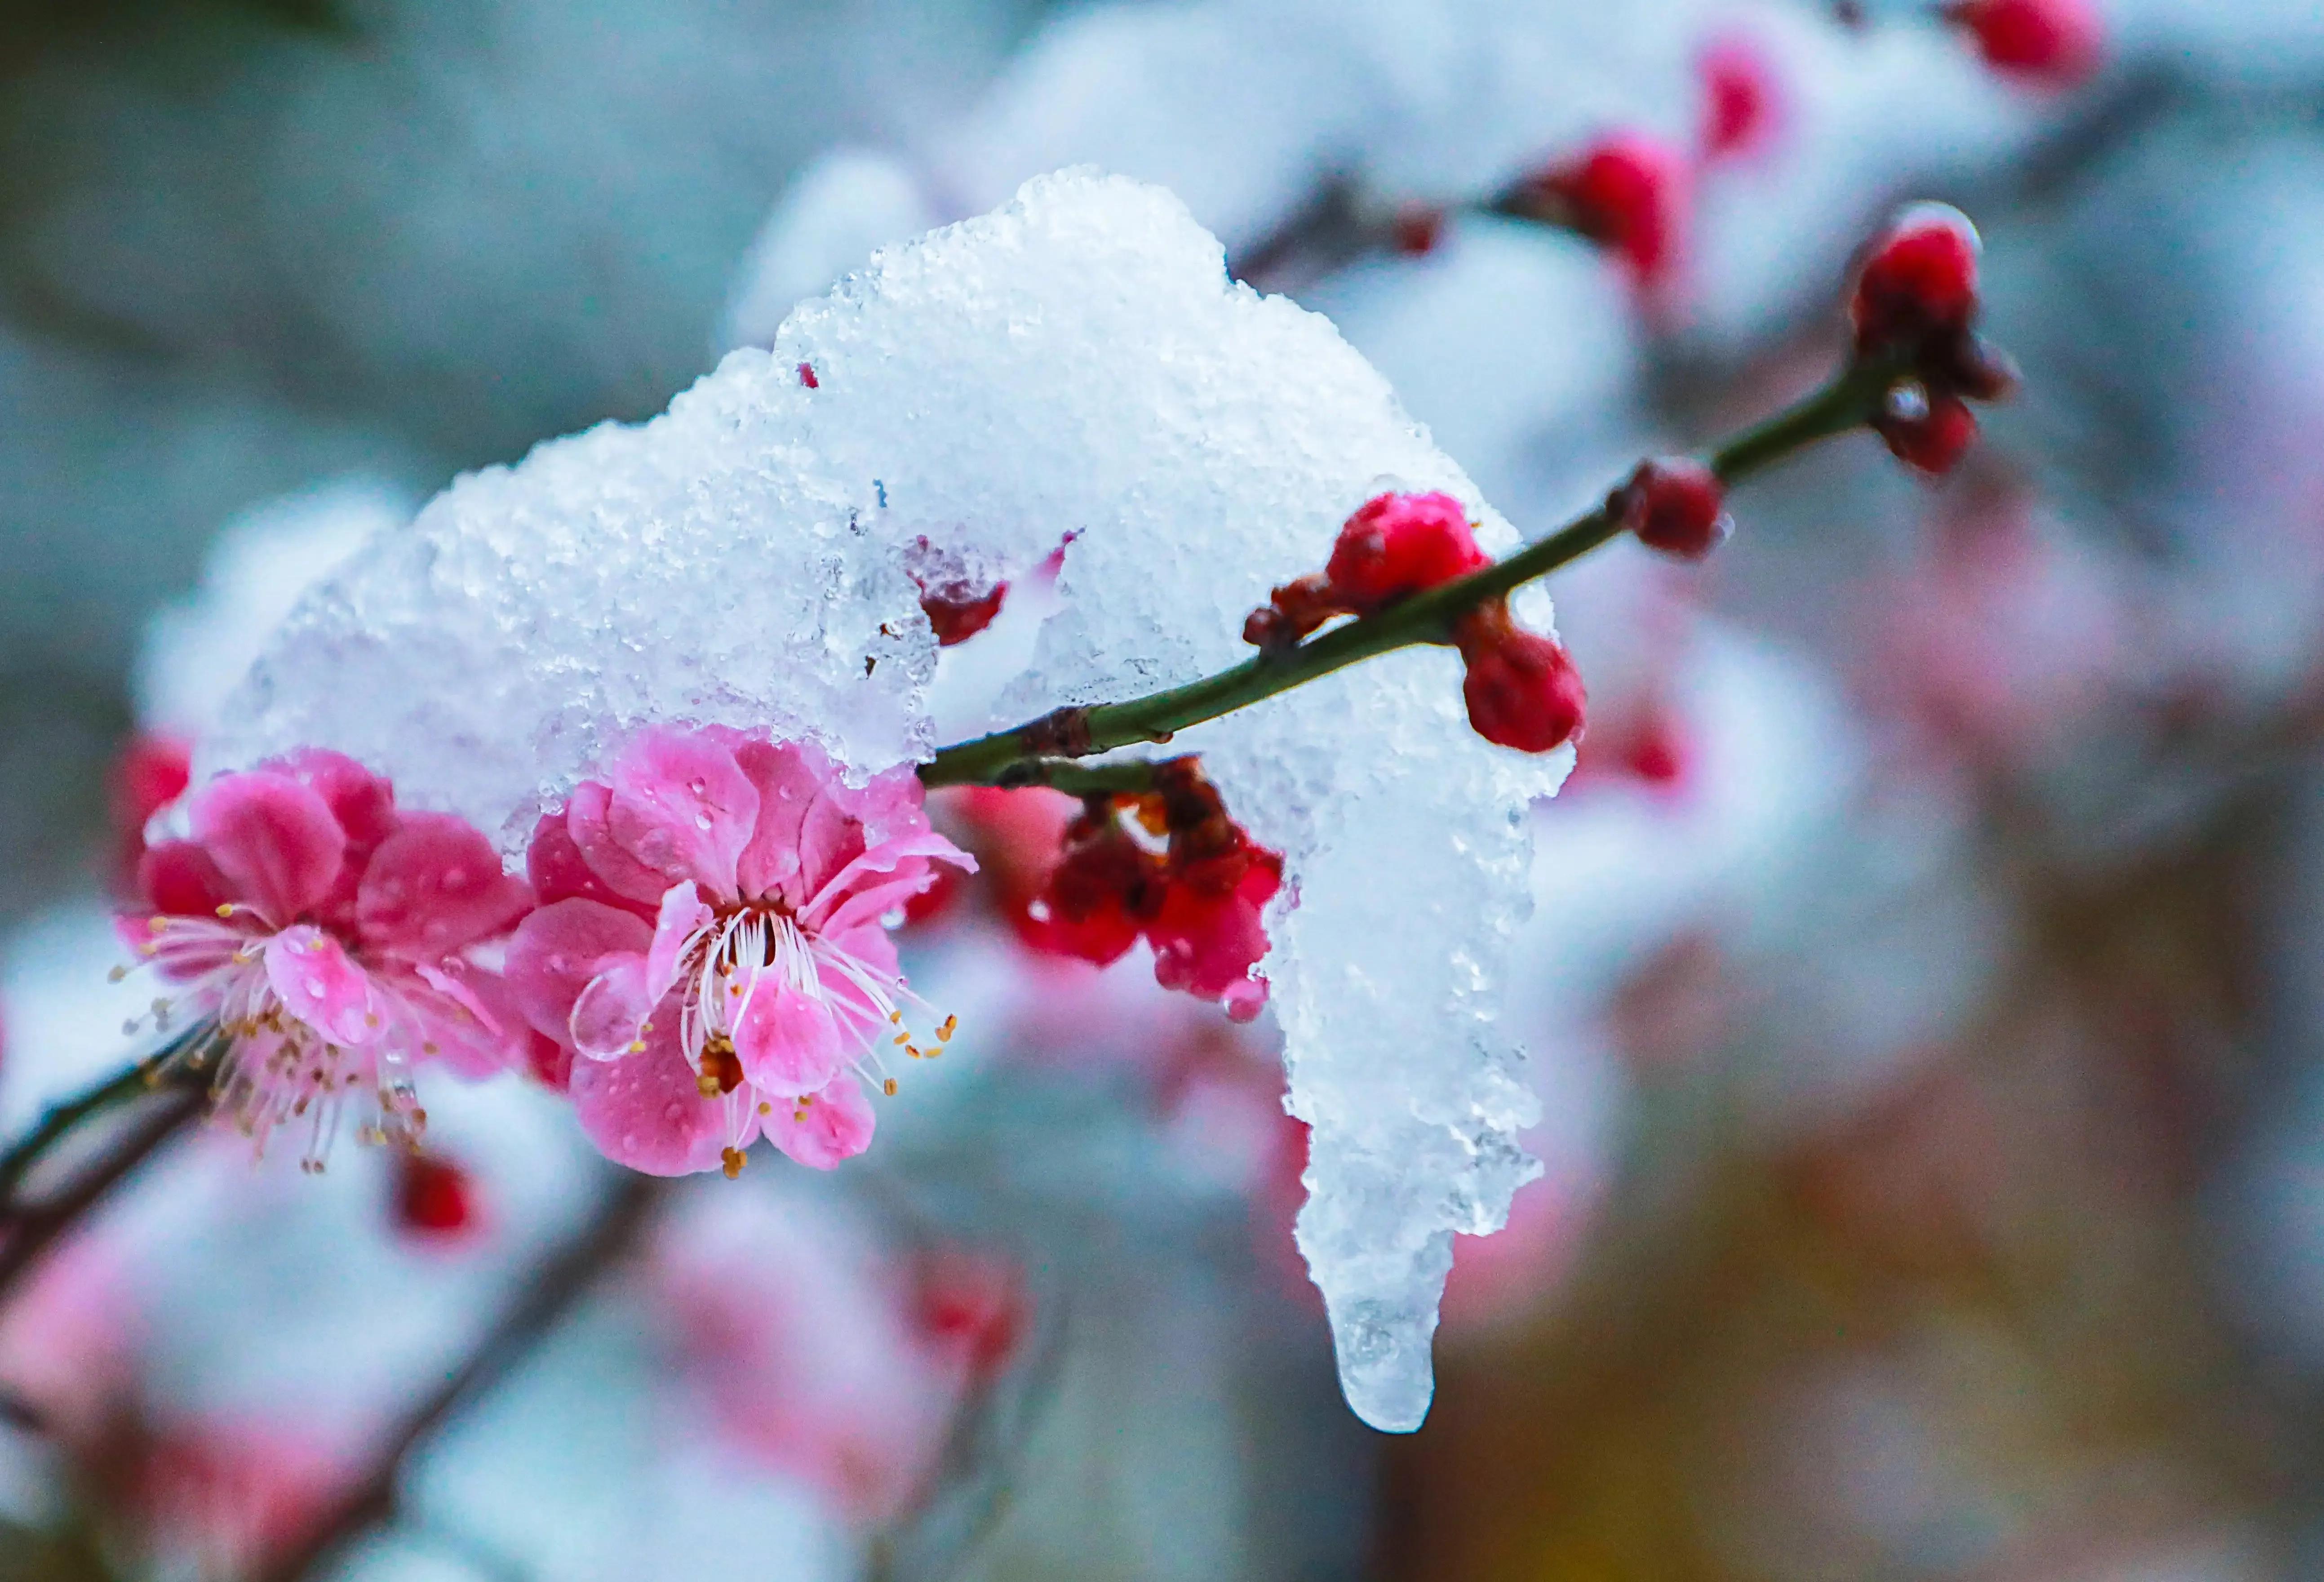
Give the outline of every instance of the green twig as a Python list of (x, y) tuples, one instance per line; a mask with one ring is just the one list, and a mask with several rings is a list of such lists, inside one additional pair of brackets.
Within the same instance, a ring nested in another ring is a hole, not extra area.
[[(1416, 644), (1446, 643), (1460, 615), (1578, 559), (1619, 535), (1624, 527), (1609, 502), (1499, 562), (1282, 650), (1265, 651), (1213, 675), (1122, 703), (1063, 708), (1026, 724), (941, 749), (918, 772), (926, 786), (1049, 784), (1070, 790), (1065, 762), (1140, 743), (1168, 741), (1176, 732), (1242, 708), (1378, 654)], [(1849, 430), (1868, 421), (1895, 370), (1878, 365), (1853, 365), (1823, 388), (1784, 412), (1723, 443), (1710, 455), (1709, 465), (1730, 486), (1821, 439)], [(1091, 774), (1119, 769), (1150, 773), (1150, 765), (1109, 765)]]

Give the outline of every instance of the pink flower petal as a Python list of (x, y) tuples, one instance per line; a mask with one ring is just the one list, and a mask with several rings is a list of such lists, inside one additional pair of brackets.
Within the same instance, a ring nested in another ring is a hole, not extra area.
[(234, 889), (235, 899), (252, 903), (277, 928), (290, 925), (329, 895), (339, 874), (347, 846), (346, 834), (320, 793), (284, 773), (260, 770), (221, 776), (195, 794), (188, 808), (191, 832)]
[(673, 885), (662, 898), (645, 967), (648, 992), (657, 1000), (678, 982), (687, 948), (696, 932), (715, 921), (714, 910), (702, 901), (698, 888), (691, 880)]
[[(191, 841), (167, 841), (148, 847), (138, 861), (137, 889), (151, 912), (178, 916), (214, 916), (219, 906), (234, 898), (226, 876), (202, 847)], [(145, 928), (146, 919), (134, 920), (138, 928)]]
[(616, 958), (642, 958), (651, 943), (651, 929), (633, 914), (594, 901), (576, 899), (558, 902), (534, 911), (522, 921), (511, 940), (503, 971), (522, 1016), (539, 1032), (569, 1046), (573, 1009), (584, 988)]
[(802, 904), (823, 893), (838, 874), (867, 849), (863, 827), (848, 808), (844, 787), (834, 780), (810, 805), (801, 825), (799, 838), (800, 868), (788, 887)]
[[(902, 980), (893, 936), (875, 921), (842, 931), (825, 930), (820, 935), (821, 952), (845, 956), (868, 976), (884, 985), (894, 985)], [(824, 975), (827, 985), (835, 974), (827, 969)]]
[(647, 909), (657, 906), (671, 878), (639, 861), (613, 835), (609, 825), (613, 791), (600, 782), (583, 782), (575, 788), (566, 812), (567, 834), (586, 865), (613, 894)]
[(440, 959), (512, 926), (531, 900), (529, 885), (504, 872), (491, 842), (466, 821), (449, 814), (410, 814), (374, 854), (357, 891), (357, 923), (363, 943), (414, 958)]
[(674, 1016), (658, 1022), (645, 1050), (628, 1059), (574, 1062), (568, 1088), (577, 1121), (593, 1143), (609, 1159), (636, 1170), (660, 1176), (684, 1175), (718, 1167), (726, 1146), (746, 1147), (759, 1129), (751, 1091), (746, 1086), (731, 1095), (704, 1098), (694, 1070), (678, 1049)]
[(643, 865), (663, 874), (665, 884), (697, 879), (721, 898), (737, 896), (737, 860), (756, 827), (760, 802), (756, 788), (738, 766), (732, 748), (699, 734), (664, 730), (647, 733), (631, 746), (609, 778), (612, 793), (606, 825), (615, 840)]
[[(613, 1060), (641, 1052), (658, 1000), (648, 989), (644, 958), (625, 956), (613, 958), (585, 987), (574, 1004), (569, 1028), (571, 1040), (579, 1053), (594, 1060)], [(678, 1015), (674, 1007), (664, 1020), (675, 1022)]]
[(311, 747), (299, 749), (272, 761), (264, 767), (280, 770), (317, 791), (346, 833), (349, 855), (357, 861), (382, 844), (396, 828), (397, 818), (391, 782), (337, 751)]
[(883, 842), (862, 854), (835, 875), (802, 912), (801, 923), (820, 931), (839, 932), (884, 916), (928, 887), (936, 877), (930, 860), (945, 861), (967, 873), (976, 871), (975, 860), (942, 835), (924, 828), (918, 832)]
[(775, 1093), (792, 1096), (817, 1091), (841, 1072), (849, 1052), (848, 1041), (824, 996), (779, 983), (776, 971), (769, 970), (748, 994), (745, 1009), (733, 1032), (736, 1055), (748, 1082)]
[(456, 959), (438, 965), (419, 964), (411, 969), (419, 984), (404, 990), (402, 997), (436, 1055), (465, 1079), (479, 1080), (527, 1061), (530, 1032), (506, 980), (465, 961)]
[(379, 1038), (383, 1026), (369, 978), (332, 936), (315, 927), (301, 925), (281, 930), (267, 940), (263, 952), (268, 982), (289, 1013), (330, 1041), (347, 1046), (360, 1046)]
[(759, 795), (759, 810), (753, 832), (738, 860), (739, 894), (753, 900), (779, 893), (795, 906), (807, 899), (793, 882), (800, 873), (800, 828), (825, 784), (837, 776), (828, 759), (813, 744), (747, 739), (734, 748), (735, 763), (752, 782)]
[(788, 1102), (775, 1096), (772, 1113), (760, 1118), (761, 1130), (781, 1152), (799, 1164), (827, 1170), (867, 1150), (877, 1123), (872, 1106), (860, 1083), (851, 1075), (842, 1075), (807, 1099)]
[(572, 835), (566, 809), (542, 814), (535, 828), (527, 851), (527, 875), (540, 902), (544, 905), (568, 899), (586, 899), (633, 911), (641, 911), (641, 903), (615, 890), (590, 866)]

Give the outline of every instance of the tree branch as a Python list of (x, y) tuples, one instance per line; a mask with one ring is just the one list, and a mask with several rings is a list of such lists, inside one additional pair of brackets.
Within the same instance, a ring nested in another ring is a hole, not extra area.
[(525, 1279), (514, 1300), (442, 1384), (414, 1406), (383, 1439), (368, 1473), (341, 1495), (296, 1546), (272, 1559), (253, 1582), (300, 1582), (318, 1575), (350, 1544), (394, 1516), (404, 1463), (449, 1422), (506, 1378), (640, 1242), (665, 1184), (660, 1179), (624, 1170), (592, 1222)]
[[(1064, 708), (1023, 725), (941, 749), (918, 772), (925, 786), (1055, 784), (1067, 790), (1060, 763), (1143, 742), (1167, 742), (1176, 732), (1250, 706), (1370, 657), (1408, 646), (1447, 642), (1458, 615), (1578, 559), (1618, 536), (1624, 529), (1609, 501), (1498, 563), (1325, 632), (1291, 648), (1264, 652), (1212, 676), (1120, 703)], [(1722, 443), (1708, 459), (1721, 482), (1731, 486), (1820, 440), (1865, 424), (1899, 370), (1885, 364), (1859, 362), (1801, 402)]]
[[(56, 1239), (200, 1113), (206, 1098), (199, 1089), (176, 1087), (115, 1144), (52, 1196), (30, 1205), (9, 1204), (5, 1223), (5, 1240), (0, 1240), (0, 1298), (5, 1298)], [(132, 1070), (141, 1094), (147, 1087), (141, 1069)]]

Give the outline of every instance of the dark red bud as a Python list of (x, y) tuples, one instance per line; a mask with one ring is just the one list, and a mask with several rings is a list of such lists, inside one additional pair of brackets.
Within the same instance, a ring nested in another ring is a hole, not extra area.
[(1704, 51), (1698, 63), (1703, 89), (1703, 114), (1699, 144), (1706, 163), (1749, 155), (1767, 140), (1775, 119), (1775, 95), (1767, 63), (1759, 50), (1739, 40), (1729, 39), (1713, 44)]
[(1959, 398), (1943, 393), (1932, 397), (1915, 385), (1906, 384), (1892, 394), (1887, 409), (1873, 423), (1895, 457), (1931, 476), (1942, 476), (1956, 466), (1977, 438), (1979, 423), (1971, 410)]
[(1442, 208), (1408, 204), (1399, 209), (1391, 225), (1391, 240), (1396, 251), (1408, 256), (1421, 256), (1433, 253), (1443, 240), (1446, 217)]
[(1626, 523), (1643, 544), (1663, 553), (1687, 560), (1701, 560), (1725, 540), (1733, 525), (1724, 508), (1724, 487), (1709, 467), (1688, 458), (1673, 458), (1643, 461), (1624, 490)]
[(1516, 625), (1503, 603), (1496, 600), (1462, 618), (1455, 637), (1466, 666), (1462, 692), (1472, 727), (1489, 742), (1529, 754), (1548, 752), (1575, 737), (1584, 724), (1586, 699), (1581, 678), (1563, 647), (1554, 641)]
[(1637, 285), (1649, 288), (1664, 283), (1676, 265), (1692, 195), (1688, 162), (1679, 153), (1650, 135), (1636, 132), (1609, 134), (1591, 144), (1572, 162), (1549, 168), (1529, 179), (1525, 187), (1535, 196), (1540, 217), (1555, 217), (1616, 254)]
[(1325, 569), (1330, 588), (1349, 607), (1361, 614), (1468, 574), (1490, 563), (1477, 544), (1463, 505), (1443, 493), (1381, 495), (1361, 505), (1344, 523)]
[(466, 1170), (447, 1160), (423, 1152), (398, 1155), (395, 1207), (398, 1225), (405, 1231), (433, 1237), (454, 1237), (473, 1229), (476, 1217), (474, 1186)]
[(2090, 0), (1958, 0), (1946, 9), (1947, 19), (1970, 32), (1983, 59), (1998, 70), (2051, 87), (2068, 87), (2086, 79), (2098, 66), (2103, 51), (2104, 24)]
[(1956, 211), (1940, 205), (1921, 205), (1909, 211), (1876, 242), (1862, 267), (1849, 310), (1858, 352), (1871, 352), (1898, 346), (1917, 347), (1933, 336), (1966, 333), (1978, 307), (1978, 237), (1972, 225)]

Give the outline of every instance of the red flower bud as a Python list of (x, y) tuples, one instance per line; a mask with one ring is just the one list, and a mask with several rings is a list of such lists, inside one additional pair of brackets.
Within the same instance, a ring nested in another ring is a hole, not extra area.
[(1682, 559), (1699, 560), (1727, 538), (1733, 525), (1724, 508), (1724, 487), (1709, 467), (1690, 458), (1675, 458), (1643, 461), (1622, 492), (1624, 522), (1642, 543), (1658, 551)]
[(1896, 458), (1933, 477), (1946, 474), (1959, 462), (1978, 434), (1978, 422), (1974, 413), (1959, 397), (1947, 393), (1930, 394), (1910, 383), (1898, 386), (1873, 424)]
[(1462, 691), (1472, 727), (1489, 741), (1523, 752), (1545, 753), (1573, 738), (1583, 726), (1586, 698), (1581, 678), (1563, 647), (1554, 641), (1516, 625), (1504, 601), (1494, 601), (1463, 616), (1454, 634), (1466, 667)]
[(1977, 311), (1978, 238), (1973, 226), (1957, 211), (1941, 205), (1923, 204), (1908, 210), (1877, 241), (1860, 273), (1849, 311), (1859, 353), (1902, 346), (1919, 347), (1933, 338), (1965, 335)]
[(1442, 241), (1446, 217), (1443, 208), (1407, 203), (1399, 208), (1390, 226), (1391, 241), (1397, 252), (1408, 256), (1420, 256), (1433, 253)]
[(1958, 0), (1945, 11), (1948, 20), (1969, 31), (1983, 59), (1998, 70), (2053, 87), (2069, 87), (2088, 78), (2098, 64), (2102, 53), (2103, 23), (2089, 0)]
[(1464, 507), (1448, 495), (1382, 494), (1360, 507), (1344, 523), (1327, 564), (1326, 574), (1331, 590), (1359, 614), (1375, 610), (1394, 600), (1469, 574), (1490, 562), (1477, 545)]
[(1747, 156), (1766, 143), (1775, 121), (1775, 92), (1766, 61), (1757, 48), (1739, 39), (1726, 39), (1706, 49), (1697, 62), (1703, 90), (1703, 113), (1699, 138), (1702, 158), (1707, 163)]
[(800, 384), (805, 387), (810, 389), (819, 388), (819, 380), (811, 363), (802, 361), (797, 365), (796, 372)]
[(1141, 912), (1159, 904), (1159, 863), (1113, 826), (1111, 812), (1085, 814), (1068, 828), (1065, 850), (1019, 921), (1019, 935), (1037, 949), (1106, 966), (1126, 953), (1140, 934)]
[(473, 1228), (476, 1217), (474, 1189), (467, 1172), (456, 1163), (424, 1152), (399, 1154), (395, 1189), (395, 1213), (398, 1225), (403, 1231), (438, 1237), (455, 1236)]
[(1630, 132), (1609, 134), (1591, 144), (1576, 160), (1539, 172), (1526, 183), (1533, 201), (1528, 207), (1554, 217), (1611, 251), (1641, 289), (1665, 285), (1678, 262), (1691, 199), (1689, 165), (1681, 153), (1647, 134)]
[(920, 602), (941, 647), (961, 643), (985, 629), (1001, 612), (1010, 584), (1001, 581), (982, 594), (956, 586), (924, 590)]

